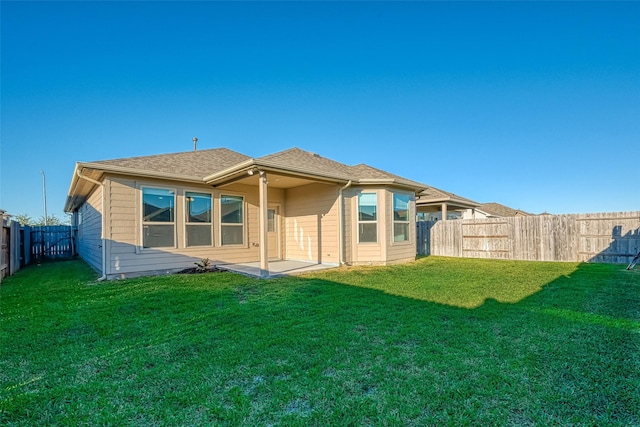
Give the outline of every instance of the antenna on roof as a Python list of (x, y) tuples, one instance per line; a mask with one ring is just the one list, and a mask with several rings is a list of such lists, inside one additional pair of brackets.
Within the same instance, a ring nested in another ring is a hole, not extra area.
[(193, 151), (196, 151), (197, 147), (197, 143), (198, 139), (197, 137), (194, 137), (192, 138), (194, 145)]

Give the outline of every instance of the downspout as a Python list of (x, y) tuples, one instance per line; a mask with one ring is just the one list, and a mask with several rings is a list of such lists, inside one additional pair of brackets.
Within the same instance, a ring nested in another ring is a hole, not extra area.
[[(102, 264), (103, 272), (102, 276), (97, 279), (97, 283), (106, 280), (107, 276), (106, 271), (107, 264), (106, 263), (107, 254), (106, 256), (106, 240), (104, 237), (104, 219), (101, 225), (102, 228), (101, 235)], [(101, 187), (101, 198), (103, 214), (104, 216), (104, 183), (82, 175), (80, 170), (76, 170), (76, 173), (79, 178), (90, 182), (97, 185)]]
[(343, 191), (351, 186), (353, 180), (349, 180), (347, 184), (339, 189), (339, 216), (338, 218), (339, 222), (338, 226), (339, 232), (339, 265), (345, 264), (344, 259), (344, 247), (345, 243), (344, 238), (344, 212)]

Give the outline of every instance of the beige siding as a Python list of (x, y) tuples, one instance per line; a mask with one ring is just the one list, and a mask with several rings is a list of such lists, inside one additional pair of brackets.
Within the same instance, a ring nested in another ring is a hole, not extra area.
[(354, 222), (355, 217), (353, 211), (353, 200), (355, 193), (352, 189), (345, 189), (343, 192), (343, 209), (344, 213), (343, 220), (343, 232), (344, 244), (343, 248), (344, 252), (344, 262), (347, 264), (353, 264), (354, 253), (353, 249), (354, 245), (353, 240), (353, 231), (356, 226)]
[[(193, 267), (194, 262), (207, 257), (213, 264), (251, 262), (259, 261), (258, 187), (240, 184), (229, 185), (222, 188), (214, 188), (204, 185), (148, 179), (138, 180), (116, 175), (107, 175), (104, 182), (105, 208), (101, 206), (93, 211), (104, 213), (104, 221), (99, 213), (96, 218), (87, 218), (93, 225), (93, 253), (88, 253), (90, 242), (85, 237), (83, 252), (94, 260), (92, 265), (100, 265), (101, 252), (94, 249), (100, 246), (101, 223), (105, 225), (105, 249), (107, 253), (106, 275), (111, 278), (175, 271)], [(281, 243), (283, 258), (331, 264), (339, 264), (340, 241), (339, 218), (339, 186), (317, 183), (285, 190), (268, 188), (268, 204), (279, 206), (282, 228)], [(383, 264), (409, 259), (415, 257), (415, 223), (410, 223), (411, 241), (407, 244), (392, 244), (392, 199), (391, 192), (382, 187), (373, 189), (378, 195), (378, 242), (373, 244), (357, 244), (357, 193), (364, 188), (349, 188), (344, 191), (344, 255), (347, 262), (358, 264)], [(142, 248), (141, 203), (141, 188), (146, 186), (171, 189), (175, 191), (175, 248)], [(184, 196), (187, 191), (209, 192), (213, 197), (213, 245), (206, 247), (185, 247), (185, 213)], [(244, 196), (244, 244), (235, 246), (221, 246), (219, 201), (222, 195)], [(94, 205), (100, 201), (100, 193), (92, 195), (91, 201)], [(99, 226), (95, 241), (95, 225)]]
[(103, 219), (102, 192), (102, 188), (97, 187), (90, 195), (85, 203), (83, 203), (79, 210), (81, 218), (81, 222), (78, 227), (78, 252), (81, 258), (85, 260), (89, 265), (99, 272), (103, 274), (102, 257), (102, 233)]
[[(402, 262), (416, 259), (416, 249), (415, 195), (406, 191), (394, 190), (388, 190), (386, 193), (386, 210), (387, 214), (386, 235), (387, 248), (386, 249), (386, 263)], [(394, 232), (393, 197), (394, 193), (403, 194), (409, 196), (410, 200), (409, 219), (409, 240), (402, 242), (394, 242)]]
[[(344, 191), (345, 221), (345, 235), (347, 236), (345, 254), (345, 262), (356, 265), (382, 265), (414, 260), (416, 253), (415, 195), (410, 192), (386, 188), (352, 187)], [(378, 243), (358, 243), (358, 196), (359, 192), (375, 192), (378, 196)], [(409, 236), (409, 242), (393, 242), (393, 195), (394, 191), (400, 193), (410, 195)]]
[(286, 190), (285, 194), (286, 198), (285, 209), (286, 216), (285, 225), (285, 255), (286, 259), (309, 261), (331, 264), (339, 264), (338, 199), (338, 186), (315, 183)]
[[(259, 261), (258, 242), (259, 225), (258, 220), (258, 187), (242, 185), (228, 186), (221, 190), (202, 185), (186, 185), (182, 183), (151, 180), (135, 181), (124, 177), (110, 176), (105, 188), (110, 206), (107, 219), (108, 227), (107, 242), (109, 266), (108, 274), (111, 278), (150, 273), (166, 272), (193, 267), (193, 263), (203, 258), (209, 258), (213, 264)], [(176, 193), (176, 212), (175, 235), (176, 247), (172, 248), (145, 249), (141, 247), (141, 193), (140, 187), (151, 186), (174, 189)], [(184, 195), (186, 191), (210, 192), (213, 196), (213, 235), (214, 245), (209, 247), (185, 247), (184, 224)], [(245, 244), (236, 246), (221, 246), (219, 235), (219, 201), (221, 195), (238, 195), (244, 197), (245, 206)], [(283, 190), (271, 189), (270, 194), (270, 202), (283, 203)]]
[[(350, 231), (352, 246), (351, 244), (352, 256), (351, 263), (355, 265), (371, 265), (384, 264), (386, 255), (386, 245), (385, 238), (386, 230), (385, 221), (387, 217), (385, 205), (385, 191), (378, 188), (352, 188), (349, 192), (352, 215), (350, 217), (352, 227)], [(359, 243), (358, 234), (358, 194), (361, 193), (370, 193), (375, 192), (377, 195), (377, 235), (378, 241), (375, 243)]]

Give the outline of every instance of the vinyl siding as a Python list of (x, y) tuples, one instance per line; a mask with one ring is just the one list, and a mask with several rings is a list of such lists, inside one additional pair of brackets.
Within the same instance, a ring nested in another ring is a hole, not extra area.
[(309, 261), (330, 264), (338, 264), (339, 260), (338, 203), (338, 186), (315, 183), (285, 190), (286, 199), (285, 206), (286, 217), (285, 222), (285, 257), (292, 260)]
[[(415, 199), (415, 194), (399, 190), (395, 191), (390, 189), (386, 191), (386, 209), (388, 221), (386, 229), (386, 263), (402, 262), (415, 259), (416, 253), (416, 246)], [(394, 242), (394, 232), (393, 197), (394, 193), (408, 195), (410, 198), (409, 221), (409, 240), (402, 242)]]
[(352, 234), (353, 226), (353, 213), (352, 204), (353, 192), (349, 189), (345, 189), (343, 192), (343, 199), (342, 203), (343, 209), (343, 232), (342, 232), (344, 241), (343, 244), (343, 261), (347, 264), (353, 264), (353, 239), (352, 241), (353, 233)]
[[(193, 263), (203, 258), (209, 258), (213, 264), (259, 261), (258, 243), (259, 239), (258, 205), (258, 188), (253, 186), (239, 185), (228, 186), (220, 190), (203, 185), (184, 185), (184, 183), (154, 180), (136, 181), (125, 177), (111, 176), (105, 188), (107, 192), (107, 201), (110, 205), (108, 219), (108, 255), (109, 265), (108, 276), (112, 278), (173, 271), (193, 267)], [(176, 194), (175, 209), (175, 248), (141, 248), (141, 188), (147, 186), (174, 189)], [(184, 224), (184, 195), (186, 191), (195, 191), (213, 194), (213, 246), (201, 247), (185, 247)], [(244, 197), (244, 207), (245, 241), (243, 245), (233, 246), (220, 246), (220, 222), (219, 201), (221, 195), (236, 195)], [(273, 189), (269, 191), (269, 202), (283, 203), (283, 190)]]
[(96, 187), (79, 209), (82, 220), (78, 227), (78, 253), (80, 257), (99, 273), (103, 274), (102, 257), (102, 229), (103, 219), (102, 192), (102, 188)]
[[(385, 190), (377, 188), (361, 188), (355, 187), (348, 190), (349, 201), (344, 202), (350, 206), (351, 213), (349, 217), (350, 228), (349, 232), (351, 237), (351, 263), (355, 265), (384, 264), (385, 262), (386, 245), (384, 239), (386, 230), (385, 223), (386, 214), (385, 201)], [(377, 243), (360, 243), (358, 237), (358, 193), (376, 193), (378, 206), (377, 213)]]

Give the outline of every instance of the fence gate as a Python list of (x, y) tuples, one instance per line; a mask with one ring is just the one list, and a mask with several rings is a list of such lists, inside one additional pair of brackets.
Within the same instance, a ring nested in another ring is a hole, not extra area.
[(41, 260), (45, 258), (71, 258), (74, 254), (74, 243), (72, 239), (72, 228), (67, 225), (62, 225), (58, 226), (48, 226), (30, 227), (30, 237), (31, 257), (36, 260)]
[(420, 255), (431, 255), (431, 228), (435, 225), (437, 221), (417, 221), (416, 224), (417, 228), (416, 232), (417, 254)]

